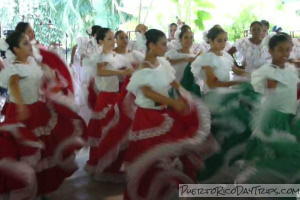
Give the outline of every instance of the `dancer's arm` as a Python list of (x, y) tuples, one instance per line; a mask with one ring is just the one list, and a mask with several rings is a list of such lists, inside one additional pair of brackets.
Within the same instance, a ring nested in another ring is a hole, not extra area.
[(182, 99), (178, 99), (178, 100), (167, 97), (159, 93), (152, 90), (151, 87), (147, 86), (143, 86), (141, 89), (144, 95), (148, 98), (160, 104), (169, 106), (175, 109), (176, 111), (181, 112), (185, 110), (187, 105), (186, 104)]
[(206, 83), (210, 88), (223, 87), (228, 87), (242, 83), (240, 82), (242, 81), (230, 81), (226, 82), (220, 81), (218, 79), (215, 75), (213, 70), (212, 67), (208, 66), (204, 66), (203, 69), (206, 75)]
[(22, 78), (21, 77), (17, 75), (14, 75), (10, 77), (9, 82), (10, 93), (14, 98), (16, 102), (15, 102), (18, 106), (17, 108), (18, 116), (17, 116), (19, 120), (24, 120), (28, 118), (29, 116), (29, 112), (24, 102), (19, 85)]
[(131, 69), (117, 70), (107, 69), (106, 67), (108, 63), (104, 62), (105, 63), (98, 63), (97, 66), (97, 75), (102, 76), (111, 76), (122, 75), (124, 76), (132, 74), (133, 70)]

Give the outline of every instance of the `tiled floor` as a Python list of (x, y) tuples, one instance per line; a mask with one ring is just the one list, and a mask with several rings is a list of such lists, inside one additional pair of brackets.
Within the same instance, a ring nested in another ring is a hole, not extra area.
[(84, 170), (83, 168), (87, 159), (88, 155), (88, 150), (81, 150), (78, 154), (77, 158), (80, 168), (73, 176), (66, 180), (64, 184), (60, 188), (59, 190), (49, 196), (49, 200), (123, 200), (122, 192), (123, 194), (124, 185), (120, 184), (113, 184), (97, 182), (91, 179)]

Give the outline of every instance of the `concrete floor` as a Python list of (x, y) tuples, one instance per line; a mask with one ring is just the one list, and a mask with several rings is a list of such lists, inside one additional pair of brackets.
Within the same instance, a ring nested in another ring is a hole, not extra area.
[(88, 157), (88, 150), (81, 150), (77, 156), (77, 160), (80, 168), (72, 177), (68, 178), (58, 190), (49, 196), (49, 200), (123, 200), (122, 192), (123, 194), (124, 184), (113, 184), (107, 183), (97, 182), (90, 178), (84, 170), (84, 166)]

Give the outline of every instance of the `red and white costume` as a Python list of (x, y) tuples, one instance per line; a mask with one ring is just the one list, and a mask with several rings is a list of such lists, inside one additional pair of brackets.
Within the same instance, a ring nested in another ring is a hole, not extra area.
[(11, 76), (16, 75), (20, 77), (19, 86), (23, 101), (29, 112), (29, 117), (25, 120), (20, 121), (17, 117), (17, 106), (16, 101), (12, 95), (9, 96), (9, 101), (5, 106), (3, 113), (5, 117), (4, 125), (8, 123), (10, 124), (21, 123), (24, 125), (24, 129), (29, 132), (41, 142), (43, 147), (40, 151), (40, 157), (32, 167), (35, 171), (38, 185), (38, 195), (46, 194), (54, 191), (62, 184), (63, 180), (71, 175), (77, 168), (75, 161), (75, 151), (79, 149), (83, 146), (83, 140), (81, 140), (81, 135), (85, 129), (85, 125), (82, 119), (76, 114), (77, 110), (72, 98), (72, 85), (67, 83), (72, 83), (70, 74), (68, 74), (68, 69), (60, 68), (60, 62), (64, 63), (54, 54), (57, 57), (52, 57), (53, 53), (41, 49), (41, 57), (44, 63), (57, 63), (56, 67), (41, 66), (31, 57), (28, 58), (28, 64), (12, 63), (1, 72), (1, 86), (8, 88), (8, 93), (11, 94), (11, 90), (8, 83)]
[[(93, 112), (93, 114), (88, 126), (87, 136), (90, 147), (90, 152), (89, 159), (86, 166), (86, 169), (96, 180), (117, 182), (125, 180), (123, 174), (121, 171), (121, 166), (123, 162), (123, 156), (127, 141), (127, 134), (131, 121), (129, 117), (125, 114), (122, 103), (125, 95), (121, 95), (121, 88), (125, 88), (120, 83), (118, 76), (101, 76), (97, 75), (97, 67), (95, 64), (90, 71), (93, 75), (89, 89), (89, 104)], [(106, 68), (114, 70), (118, 69), (120, 67), (116, 63), (116, 55), (112, 53), (108, 54), (101, 53), (97, 57), (95, 63), (107, 63)]]
[(127, 178), (127, 187), (125, 195), (125, 199), (139, 200), (158, 199), (162, 200), (167, 199), (178, 192), (178, 184), (183, 183), (195, 183), (196, 173), (201, 166), (203, 160), (217, 149), (217, 144), (210, 134), (210, 114), (207, 108), (201, 102), (193, 103), (190, 100), (190, 110), (185, 114), (176, 112), (162, 105), (158, 105), (152, 100), (144, 96), (141, 87), (148, 86), (153, 90), (168, 97), (168, 91), (171, 87), (170, 85), (175, 79), (175, 72), (168, 61), (164, 58), (158, 58), (160, 65), (155, 68), (145, 68), (135, 72), (132, 76), (128, 85), (127, 90), (135, 95), (135, 103), (137, 107), (129, 135), (129, 145), (126, 151), (125, 158), (125, 166)]
[(37, 192), (37, 182), (35, 173), (34, 168), (37, 164), (41, 157), (41, 150), (43, 146), (42, 142), (39, 141), (37, 137), (25, 128), (24, 129), (24, 125), (17, 123), (10, 123), (3, 124), (3, 122), (0, 126), (0, 195), (0, 199), (11, 200), (34, 200)]

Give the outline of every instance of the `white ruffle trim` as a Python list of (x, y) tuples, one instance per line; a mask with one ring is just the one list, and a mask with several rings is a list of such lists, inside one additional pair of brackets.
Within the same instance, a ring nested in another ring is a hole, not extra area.
[(54, 109), (52, 105), (51, 104), (47, 104), (47, 106), (49, 110), (50, 114), (50, 118), (47, 125), (45, 126), (35, 128), (33, 131), (37, 137), (39, 137), (43, 135), (50, 135), (52, 131), (55, 127), (57, 124), (58, 119), (57, 114)]
[(38, 164), (36, 168), (36, 171), (40, 172), (46, 169), (48, 169), (57, 166), (67, 170), (72, 170), (77, 169), (77, 164), (75, 161), (75, 154), (70, 155), (68, 158), (63, 159), (63, 154), (65, 149), (72, 145), (84, 146), (84, 142), (80, 137), (83, 131), (81, 120), (76, 120), (75, 118), (73, 122), (74, 128), (74, 130), (72, 136), (60, 143), (58, 147), (56, 149), (53, 156), (51, 157), (42, 159)]
[[(210, 113), (208, 109), (201, 100), (197, 100), (197, 102), (192, 102), (190, 98), (190, 106), (195, 106), (198, 111), (200, 123), (199, 129), (193, 138), (184, 139), (175, 143), (163, 143), (160, 145), (155, 146), (155, 147), (142, 155), (133, 162), (127, 165), (126, 168), (128, 179), (128, 186), (131, 197), (136, 197), (138, 185), (141, 177), (152, 164), (160, 158), (164, 158), (178, 156), (188, 153), (193, 152), (197, 153), (201, 153), (201, 146), (205, 142), (207, 138), (210, 134), (210, 126), (211, 122)], [(219, 147), (215, 146), (211, 148), (216, 151)], [(139, 199), (144, 199), (142, 198), (136, 198)]]
[(130, 131), (129, 136), (129, 140), (134, 141), (142, 140), (151, 138), (166, 134), (168, 132), (169, 132), (173, 125), (174, 121), (171, 117), (168, 116), (168, 114), (163, 114), (164, 118), (165, 118), (163, 122), (160, 126), (152, 128), (139, 131)]

